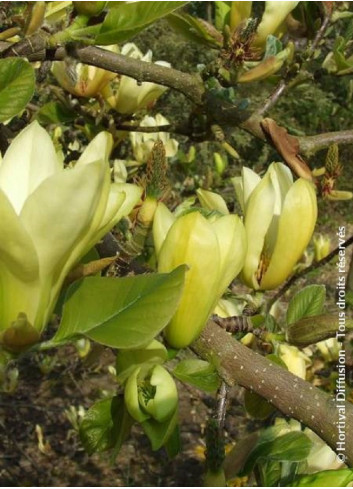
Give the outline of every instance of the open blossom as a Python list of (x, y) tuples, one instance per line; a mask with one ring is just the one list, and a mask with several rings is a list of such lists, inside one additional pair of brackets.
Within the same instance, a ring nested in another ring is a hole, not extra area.
[[(118, 77), (103, 91), (103, 95), (109, 105), (121, 114), (132, 114), (141, 109), (147, 108), (157, 100), (168, 88), (152, 82), (146, 82), (138, 83), (134, 78), (123, 75)], [(152, 63), (152, 51), (150, 50), (144, 55), (134, 43), (126, 43), (121, 50), (121, 54), (142, 61)], [(163, 61), (158, 61), (154, 63), (161, 66), (170, 67), (170, 63)]]
[[(128, 161), (127, 165), (139, 165), (147, 162), (154, 145), (157, 140), (163, 141), (166, 157), (171, 157), (175, 156), (178, 150), (178, 141), (170, 137), (169, 132), (155, 132), (151, 133), (135, 132), (130, 132), (130, 139), (135, 160)], [(157, 113), (155, 117), (150, 116), (146, 116), (140, 121), (140, 126), (145, 127), (150, 127), (168, 125), (169, 121), (165, 117)]]
[(299, 261), (312, 236), (317, 218), (317, 204), (314, 186), (307, 180), (300, 178), (293, 183), (293, 177), (288, 167), (281, 163), (272, 163), (262, 180), (255, 172), (248, 168), (243, 168), (241, 177), (235, 177), (233, 181), (238, 201), (244, 213), (244, 221), (248, 242), (248, 246), (245, 264), (240, 277), (246, 285), (254, 289), (267, 290), (275, 288), (281, 284), (291, 273), (295, 264)]
[(243, 266), (246, 249), (246, 239), (243, 225), (239, 217), (234, 215), (212, 216), (208, 219), (196, 210), (175, 218), (163, 204), (159, 202), (155, 215), (153, 226), (154, 241), (157, 255), (159, 273), (168, 272), (185, 263), (189, 268), (186, 276), (184, 288), (178, 309), (165, 331), (165, 336), (169, 344), (176, 348), (182, 348), (187, 346), (198, 337), (219, 300), (232, 280), (237, 276)]
[[(100, 93), (107, 84), (117, 76), (115, 73), (99, 68), (81, 63), (68, 64), (64, 61), (55, 61), (52, 66), (52, 73), (57, 80), (60, 86), (75, 96), (89, 98), (94, 97)], [(113, 45), (109, 46), (104, 46), (102, 48), (110, 51), (117, 52), (117, 46)]]
[(25, 341), (13, 330), (27, 322), (26, 327), (40, 335), (50, 318), (65, 278), (74, 265), (93, 247), (95, 243), (123, 217), (129, 213), (140, 198), (141, 189), (134, 185), (111, 183), (108, 159), (112, 144), (110, 133), (102, 132), (90, 143), (73, 168), (65, 169), (48, 134), (37, 122), (33, 122), (14, 139), (1, 162), (0, 171), (0, 231), (2, 238), (0, 242), (0, 342), (10, 349), (17, 349), (16, 342)]

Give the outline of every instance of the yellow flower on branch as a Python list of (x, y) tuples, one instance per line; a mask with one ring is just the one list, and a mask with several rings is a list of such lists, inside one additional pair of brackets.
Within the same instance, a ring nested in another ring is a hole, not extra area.
[(246, 240), (244, 227), (239, 217), (234, 215), (212, 215), (208, 218), (204, 217), (201, 212), (196, 210), (175, 218), (162, 203), (159, 203), (154, 217), (153, 231), (158, 263), (158, 272), (168, 272), (182, 264), (188, 265), (189, 269), (186, 276), (184, 289), (178, 309), (165, 331), (165, 335), (169, 344), (176, 348), (186, 347), (196, 339), (201, 332), (218, 301), (230, 283), (238, 274), (243, 266), (246, 249)]
[(262, 179), (249, 168), (243, 167), (242, 176), (233, 178), (237, 198), (245, 217), (245, 226), (248, 243), (247, 253), (244, 267), (241, 274), (241, 278), (245, 284), (254, 289), (269, 290), (277, 287), (287, 278), (302, 255), (312, 236), (317, 218), (317, 206), (315, 189), (312, 183), (302, 178), (294, 182), (290, 170), (283, 163), (272, 163)]
[(37, 340), (50, 318), (65, 278), (72, 268), (121, 218), (130, 212), (141, 196), (141, 189), (135, 185), (111, 183), (108, 159), (112, 145), (112, 139), (109, 133), (102, 132), (90, 143), (73, 168), (65, 169), (47, 132), (36, 121), (21, 132), (13, 141), (2, 160), (0, 168), (0, 231), (2, 238), (0, 244), (0, 340), (7, 348), (16, 350), (24, 348)]

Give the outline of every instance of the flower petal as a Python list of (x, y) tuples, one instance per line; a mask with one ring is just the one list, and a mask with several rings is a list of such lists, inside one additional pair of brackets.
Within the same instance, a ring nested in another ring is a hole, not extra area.
[(38, 253), (40, 264), (40, 272), (42, 276), (48, 276), (54, 272), (58, 274), (68, 266), (67, 261), (69, 257), (75, 255), (74, 249), (84, 238), (93, 220), (99, 201), (104, 178), (102, 162), (95, 162), (77, 168), (63, 171), (44, 181), (26, 201), (21, 213), (21, 219), (28, 231), (31, 235)]
[(160, 251), (158, 268), (159, 272), (168, 272), (183, 264), (189, 265), (189, 269), (186, 275), (183, 294), (176, 313), (166, 329), (165, 334), (168, 342), (175, 348), (181, 348), (187, 346), (198, 336), (205, 324), (214, 306), (214, 284), (218, 284), (220, 271), (219, 266), (220, 260), (218, 242), (217, 238), (209, 222), (199, 212), (192, 212), (178, 218), (172, 226)]
[(213, 229), (217, 237), (220, 251), (220, 280), (218, 286), (218, 291), (216, 295), (216, 302), (219, 299), (231, 282), (240, 272), (243, 267), (247, 249), (245, 228), (240, 218), (235, 215), (228, 215), (222, 217), (211, 223)]
[(265, 10), (262, 17), (261, 21), (257, 29), (256, 36), (254, 41), (254, 45), (259, 46), (264, 46), (266, 42), (267, 36), (271, 34), (278, 36), (284, 32), (279, 32), (286, 18), (291, 11), (296, 7), (299, 2), (297, 1), (265, 1)]
[(108, 161), (111, 152), (113, 147), (113, 140), (112, 136), (109, 132), (103, 131), (93, 138), (93, 139), (88, 145), (78, 160), (75, 166), (76, 167), (94, 162), (99, 160)]
[(242, 271), (242, 280), (250, 287), (258, 290), (259, 286), (256, 276), (256, 273), (258, 269), (261, 256), (264, 246), (266, 234), (272, 221), (275, 203), (275, 192), (270, 173), (266, 174), (250, 196), (247, 207), (245, 221), (245, 227), (247, 238), (247, 253), (244, 267)]
[(275, 247), (270, 262), (269, 266), (263, 277), (261, 284), (261, 288), (268, 290), (276, 287), (284, 281), (290, 274), (294, 266), (301, 257), (311, 238), (313, 233), (317, 217), (317, 206), (315, 190), (312, 184), (307, 180), (299, 178), (292, 186), (288, 192), (284, 201), (283, 210), (279, 220), (278, 233)]
[(157, 208), (155, 212), (153, 224), (153, 235), (155, 250), (158, 257), (161, 248), (170, 229), (172, 225), (175, 221), (175, 217), (163, 203), (159, 201)]
[(112, 183), (111, 186), (109, 196), (105, 213), (102, 219), (101, 225), (97, 233), (98, 238), (94, 241), (96, 242), (107, 232), (124, 217), (128, 216), (140, 199), (142, 194), (142, 189), (136, 185), (132, 184)]
[(30, 235), (23, 225), (4, 192), (0, 188), (0, 207), (1, 211), (0, 228), (0, 254), (1, 268), (6, 269), (12, 274), (25, 282), (29, 282), (38, 278), (39, 274), (39, 265), (37, 253)]
[(230, 214), (228, 209), (226, 203), (222, 197), (218, 194), (213, 192), (202, 189), (198, 189), (196, 192), (199, 200), (203, 208), (207, 209), (211, 211), (216, 210), (225, 215)]
[(0, 186), (7, 195), (17, 213), (19, 214), (26, 199), (44, 180), (62, 169), (62, 165), (57, 156), (54, 146), (50, 137), (46, 131), (35, 121), (27, 127), (15, 138), (4, 156), (2, 164), (0, 168)]

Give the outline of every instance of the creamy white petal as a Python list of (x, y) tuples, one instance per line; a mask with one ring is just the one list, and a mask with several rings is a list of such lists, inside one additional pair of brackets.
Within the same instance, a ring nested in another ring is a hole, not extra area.
[(4, 156), (2, 164), (0, 168), (0, 188), (4, 190), (11, 202), (16, 212), (19, 214), (26, 199), (44, 180), (53, 175), (62, 169), (62, 165), (57, 156), (53, 143), (47, 132), (35, 121), (27, 127), (15, 138)]

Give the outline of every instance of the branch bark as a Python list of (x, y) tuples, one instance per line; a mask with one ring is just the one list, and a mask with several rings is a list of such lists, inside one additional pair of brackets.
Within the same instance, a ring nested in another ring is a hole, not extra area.
[[(266, 138), (261, 126), (262, 114), (256, 113), (244, 119), (239, 118), (239, 110), (235, 105), (233, 110), (229, 106), (223, 109), (219, 103), (215, 112), (215, 103), (210, 103), (210, 98), (205, 96), (205, 90), (201, 78), (197, 75), (187, 73), (174, 69), (138, 60), (118, 54), (93, 46), (86, 47), (76, 47), (70, 50), (70, 55), (75, 57), (80, 62), (108, 70), (118, 74), (129, 76), (140, 82), (148, 81), (163, 85), (182, 93), (195, 104), (201, 107), (222, 126), (232, 127), (239, 127), (245, 130), (255, 137), (265, 142)], [(0, 42), (0, 57), (19, 56), (27, 57), (31, 61), (64, 60), (67, 54), (65, 47), (47, 48), (47, 38), (41, 34), (37, 34), (14, 44)], [(326, 133), (313, 136), (298, 138), (300, 145), (300, 152), (306, 156), (310, 156), (316, 152), (329, 146), (333, 143), (341, 144), (353, 144), (353, 130)]]
[[(283, 413), (299, 421), (317, 433), (333, 450), (337, 451), (339, 413), (334, 398), (284, 369), (272, 363), (264, 357), (254, 352), (237, 341), (213, 322), (209, 321), (199, 339), (192, 345), (192, 349), (201, 357), (215, 364), (221, 376), (230, 386), (238, 384), (264, 397)], [(353, 466), (353, 404), (345, 403), (346, 426), (345, 433), (345, 451), (346, 461), (349, 465)]]

